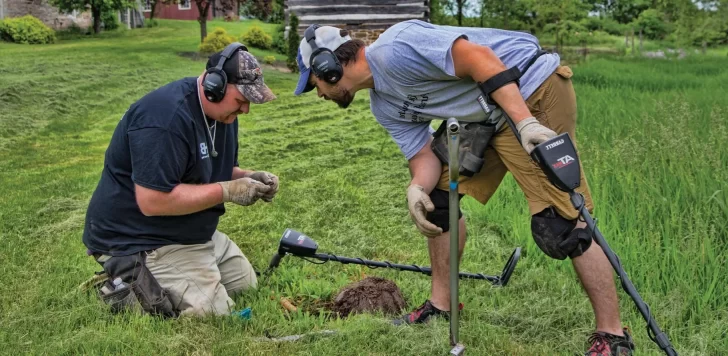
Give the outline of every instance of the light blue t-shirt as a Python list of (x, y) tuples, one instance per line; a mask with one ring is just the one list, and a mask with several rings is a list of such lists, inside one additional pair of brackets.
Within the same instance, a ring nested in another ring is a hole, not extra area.
[[(485, 121), (487, 112), (493, 110), (492, 106), (483, 107), (477, 100), (483, 94), (476, 82), (469, 78), (457, 78), (455, 73), (451, 50), (453, 43), (461, 37), (478, 44), (489, 47), (509, 69), (517, 65), (521, 72), (540, 48), (537, 38), (527, 33), (495, 29), (441, 26), (417, 20), (409, 20), (394, 25), (381, 34), (377, 40), (364, 51), (373, 76), (375, 88), (370, 90), (371, 110), (377, 120), (390, 134), (408, 161), (423, 148), (431, 135), (430, 120), (447, 120), (450, 116), (466, 122)], [(525, 100), (553, 73), (560, 63), (558, 54), (543, 54), (520, 79), (520, 92)]]

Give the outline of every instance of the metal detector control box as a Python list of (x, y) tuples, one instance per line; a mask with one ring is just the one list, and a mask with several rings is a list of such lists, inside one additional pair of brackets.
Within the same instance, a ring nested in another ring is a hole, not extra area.
[(570, 192), (580, 186), (580, 166), (575, 147), (568, 133), (563, 133), (553, 138), (538, 145), (531, 153), (531, 157), (538, 163), (549, 179), (557, 188), (565, 192)]
[(285, 230), (279, 244), (279, 254), (284, 255), (288, 253), (299, 256), (310, 257), (314, 256), (316, 254), (318, 247), (317, 243), (309, 237), (299, 232), (289, 228)]

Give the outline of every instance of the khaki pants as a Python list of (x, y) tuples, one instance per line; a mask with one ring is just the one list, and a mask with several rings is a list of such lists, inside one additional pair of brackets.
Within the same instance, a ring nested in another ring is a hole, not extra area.
[[(576, 219), (579, 215), (571, 203), (568, 194), (559, 190), (549, 182), (546, 176), (537, 164), (527, 154), (508, 125), (503, 125), (502, 129), (491, 139), (491, 143), (485, 153), (485, 163), (480, 172), (472, 177), (460, 176), (459, 193), (471, 196), (485, 205), (495, 192), (507, 172), (511, 173), (524, 193), (529, 205), (530, 214), (534, 215), (551, 206), (563, 217), (570, 220)], [(573, 74), (568, 66), (559, 66), (554, 72), (525, 102), (534, 117), (543, 125), (553, 130), (558, 134), (568, 132), (576, 147), (575, 127), (577, 115), (576, 96), (570, 79)], [(593, 205), (592, 200), (582, 166), (580, 187), (576, 191), (584, 195), (587, 209), (592, 213)], [(448, 166), (444, 165), (437, 188), (447, 192), (449, 188), (449, 177)]]
[(240, 292), (257, 285), (257, 278), (252, 266), (236, 244), (221, 232), (215, 231), (211, 241), (204, 244), (186, 245), (173, 245), (165, 246), (149, 252), (146, 259), (147, 267), (163, 288), (169, 291), (172, 304), (183, 315), (191, 314), (200, 316), (207, 314), (227, 315), (231, 313), (234, 307), (233, 298)]

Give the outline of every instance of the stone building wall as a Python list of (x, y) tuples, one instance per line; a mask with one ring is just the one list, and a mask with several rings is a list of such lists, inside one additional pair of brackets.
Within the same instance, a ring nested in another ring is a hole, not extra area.
[(368, 45), (374, 42), (385, 30), (383, 29), (353, 29), (349, 30), (351, 38), (359, 39), (363, 41)]
[(55, 7), (49, 4), (47, 0), (0, 0), (0, 6), (2, 6), (2, 14), (4, 18), (17, 17), (23, 16), (28, 14), (38, 18), (48, 26), (57, 30), (64, 29), (75, 23), (82, 28), (86, 28), (91, 25), (91, 15), (89, 11), (78, 13), (66, 14), (61, 12)]

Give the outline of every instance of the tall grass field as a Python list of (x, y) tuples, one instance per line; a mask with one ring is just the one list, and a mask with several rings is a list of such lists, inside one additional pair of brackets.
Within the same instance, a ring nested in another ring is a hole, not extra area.
[[(440, 319), (428, 325), (394, 327), (385, 315), (369, 314), (340, 319), (331, 317), (323, 308), (342, 287), (371, 275), (396, 281), (411, 309), (429, 298), (429, 277), (419, 274), (333, 263), (315, 265), (294, 257), (286, 257), (276, 272), (236, 300), (236, 311), (251, 307), (250, 320), (232, 316), (164, 320), (131, 314), (111, 314), (95, 296), (77, 291), (78, 285), (100, 270), (81, 242), (85, 209), (102, 171), (104, 154), (113, 131), (127, 107), (149, 91), (176, 79), (202, 74), (205, 62), (178, 55), (198, 49), (199, 29), (197, 22), (160, 21), (159, 27), (62, 40), (50, 46), (0, 45), (0, 354), (249, 355), (442, 355), (449, 351), (448, 322)], [(724, 53), (676, 60), (593, 58), (573, 66), (579, 116), (576, 140), (596, 206), (593, 216), (654, 316), (681, 355), (728, 355), (728, 95), (728, 62)], [(266, 68), (265, 79), (279, 99), (263, 105), (252, 105), (250, 114), (240, 116), (240, 166), (277, 173), (281, 190), (273, 203), (242, 207), (230, 204), (218, 227), (235, 241), (258, 270), (265, 269), (285, 228), (292, 228), (315, 238), (321, 252), (408, 264), (429, 265), (426, 243), (409, 218), (405, 194), (409, 179), (407, 163), (392, 140), (370, 113), (368, 96), (362, 91), (345, 111), (311, 94), (293, 97), (297, 75)], [(523, 247), (523, 254), (509, 285), (500, 289), (481, 281), (460, 281), (461, 314), (460, 337), (470, 355), (575, 355), (586, 351), (586, 339), (595, 327), (592, 310), (569, 261), (549, 260), (532, 241), (526, 200), (509, 174), (486, 207), (467, 197), (463, 204), (469, 236), (460, 270), (497, 275), (515, 247)], [(623, 324), (633, 331), (638, 355), (660, 355), (631, 299), (618, 287)], [(334, 335), (313, 334), (294, 342), (272, 342), (264, 339), (333, 329)], [(207, 26), (223, 26), (238, 35), (251, 23), (211, 23)], [(298, 312), (287, 312), (278, 301), (285, 296), (298, 307)], [(259, 58), (272, 53), (251, 49)]]

